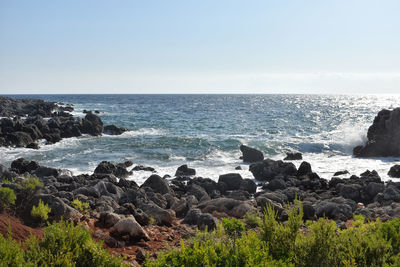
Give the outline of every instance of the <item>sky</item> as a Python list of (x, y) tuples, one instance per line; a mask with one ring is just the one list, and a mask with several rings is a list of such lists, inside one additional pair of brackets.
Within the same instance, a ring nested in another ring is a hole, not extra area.
[(180, 0), (113, 1), (93, 0), (44, 1), (40, 0), (0, 0), (0, 94), (133, 93), (350, 93), (400, 93), (400, 0), (302, 0), (242, 0)]

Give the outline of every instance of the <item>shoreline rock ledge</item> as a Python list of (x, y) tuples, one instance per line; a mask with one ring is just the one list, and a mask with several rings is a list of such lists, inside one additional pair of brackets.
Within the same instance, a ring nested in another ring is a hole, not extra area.
[(353, 155), (357, 157), (383, 157), (400, 156), (400, 107), (393, 109), (392, 111), (384, 109), (379, 112), (375, 118), (372, 125), (369, 127), (367, 135), (368, 140), (365, 145), (356, 146), (353, 150)]

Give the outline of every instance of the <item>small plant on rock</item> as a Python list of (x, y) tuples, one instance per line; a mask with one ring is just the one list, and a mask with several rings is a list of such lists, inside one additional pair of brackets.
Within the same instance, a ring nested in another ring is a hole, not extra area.
[(234, 218), (231, 219), (227, 218), (223, 218), (222, 220), (222, 224), (226, 234), (231, 237), (240, 237), (245, 229), (245, 227), (243, 223), (239, 220)]
[(79, 199), (74, 199), (72, 202), (73, 207), (79, 211), (80, 213), (85, 214), (89, 212), (89, 203), (80, 201)]
[(43, 187), (43, 183), (36, 177), (26, 177), (23, 181), (22, 179), (21, 186), (22, 186), (24, 191), (29, 195), (33, 194), (34, 193), (38, 190)]
[(39, 221), (44, 222), (48, 220), (48, 215), (51, 211), (51, 208), (46, 204), (44, 204), (42, 200), (39, 200), (38, 206), (33, 206), (31, 212), (31, 216), (35, 218), (41, 220)]
[(4, 210), (8, 209), (11, 205), (14, 205), (16, 200), (16, 196), (14, 192), (11, 188), (3, 187), (1, 188), (0, 189), (0, 210)]

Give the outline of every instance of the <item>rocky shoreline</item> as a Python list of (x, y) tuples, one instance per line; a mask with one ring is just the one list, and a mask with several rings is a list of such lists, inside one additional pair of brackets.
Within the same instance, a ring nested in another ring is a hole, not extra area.
[(40, 141), (43, 140), (45, 144), (51, 144), (56, 143), (64, 138), (77, 137), (87, 134), (93, 136), (99, 136), (103, 134), (119, 135), (128, 130), (124, 128), (120, 128), (114, 125), (110, 125), (104, 126), (102, 120), (96, 115), (90, 111), (85, 112), (86, 116), (84, 118), (76, 117), (69, 113), (75, 109), (70, 105), (63, 105), (62, 103), (46, 102), (42, 100), (28, 99), (13, 99), (0, 96), (0, 117), (4, 117), (0, 119), (0, 146), (26, 147), (27, 148), (38, 149)]
[[(272, 206), (278, 213), (279, 220), (286, 221), (288, 216), (284, 205), (291, 204), (298, 198), (302, 201), (304, 212), (304, 220), (314, 220), (324, 217), (334, 220), (340, 228), (345, 228), (347, 221), (352, 219), (354, 214), (361, 214), (372, 220), (379, 218), (383, 221), (400, 217), (400, 182), (391, 181), (384, 183), (377, 172), (368, 170), (358, 176), (353, 175), (349, 178), (339, 178), (347, 172), (339, 171), (328, 180), (321, 177), (312, 170), (312, 166), (304, 160), (298, 168), (289, 160), (303, 160), (300, 153), (288, 154), (285, 160), (265, 159), (262, 151), (243, 145), (239, 148), (243, 154), (242, 159), (250, 164), (249, 168), (255, 179), (243, 179), (238, 173), (221, 173), (217, 182), (208, 178), (196, 176), (196, 171), (186, 165), (179, 166), (173, 177), (169, 176), (160, 177), (152, 167), (136, 166), (130, 161), (115, 163), (104, 161), (99, 164), (92, 174), (73, 175), (70, 171), (46, 167), (37, 162), (21, 158), (14, 160), (9, 168), (0, 164), (0, 186), (13, 189), (17, 197), (15, 214), (25, 225), (36, 226), (31, 216), (32, 207), (42, 201), (50, 207), (49, 220), (58, 220), (62, 218), (84, 223), (95, 230), (94, 237), (104, 241), (108, 247), (120, 252), (133, 247), (131, 260), (142, 262), (144, 258), (144, 250), (155, 252), (150, 243), (157, 239), (178, 244), (179, 237), (192, 234), (195, 228), (213, 230), (219, 218), (226, 217), (242, 218), (248, 213), (254, 211), (262, 212), (267, 206)], [(43, 138), (50, 144), (66, 138), (83, 134), (100, 135), (105, 132), (118, 134), (125, 129), (114, 126), (104, 127), (99, 117), (89, 111), (83, 119), (75, 118), (63, 110), (54, 111), (56, 104), (44, 104), (39, 101), (28, 104), (41, 111), (22, 119), (18, 116), (26, 116), (24, 108), (12, 111), (15, 118), (1, 118), (0, 145), (5, 146), (27, 146)], [(20, 184), (30, 177), (38, 177), (43, 185), (28, 196)], [(134, 182), (126, 179), (132, 172), (139, 170), (149, 171), (149, 178), (140, 186)], [(85, 212), (79, 211), (72, 203), (76, 199), (89, 204), (89, 210)], [(394, 166), (389, 173), (393, 177), (400, 177), (400, 166)], [(388, 117), (387, 112), (379, 113), (377, 118), (396, 118), (397, 111)], [(373, 140), (382, 140), (376, 135), (369, 134), (377, 127), (372, 125), (367, 136)], [(359, 153), (370, 148), (355, 148), (355, 154)], [(380, 119), (375, 119), (374, 124), (382, 124)], [(12, 114), (1, 109), (0, 114)], [(45, 121), (42, 116), (51, 116)]]

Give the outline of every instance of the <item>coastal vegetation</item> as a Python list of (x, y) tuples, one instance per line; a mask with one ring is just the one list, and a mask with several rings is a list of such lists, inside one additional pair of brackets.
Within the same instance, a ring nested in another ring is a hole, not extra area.
[(262, 224), (254, 228), (245, 226), (242, 222), (236, 219), (230, 219), (224, 218), (212, 232), (200, 231), (192, 238), (181, 242), (180, 248), (174, 248), (159, 254), (156, 260), (147, 259), (145, 266), (153, 267), (160, 266), (307, 266), (400, 266), (400, 219), (383, 222), (379, 220), (365, 222), (365, 218), (361, 215), (355, 215), (351, 225), (346, 229), (338, 229), (334, 221), (322, 217), (317, 221), (303, 221), (303, 210), (299, 201), (294, 206), (288, 209), (288, 221), (284, 224), (278, 221), (276, 212), (272, 207), (268, 207), (262, 217)]
[(77, 225), (72, 222), (61, 221), (50, 224), (44, 228), (44, 237), (40, 240), (36, 237), (32, 235), (25, 243), (21, 244), (14, 240), (10, 231), (7, 238), (0, 234), (0, 266), (125, 266), (122, 258), (111, 256), (109, 252), (103, 248), (101, 242), (96, 242), (92, 239), (90, 231), (81, 225)]

